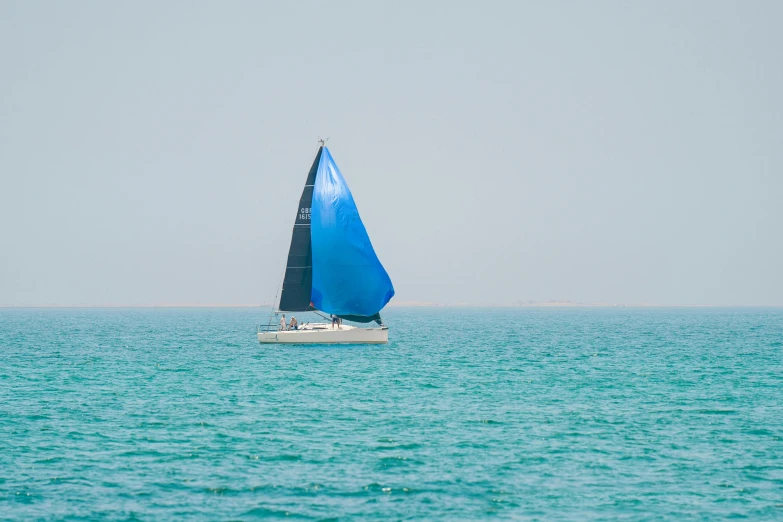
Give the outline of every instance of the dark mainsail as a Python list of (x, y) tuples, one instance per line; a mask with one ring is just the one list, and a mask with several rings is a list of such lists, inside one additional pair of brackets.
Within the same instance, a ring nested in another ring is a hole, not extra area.
[(312, 277), (311, 215), (311, 205), (315, 180), (323, 149), (320, 147), (308, 174), (298, 207), (287, 262), (279, 306), (280, 311), (304, 311), (313, 310), (311, 303)]

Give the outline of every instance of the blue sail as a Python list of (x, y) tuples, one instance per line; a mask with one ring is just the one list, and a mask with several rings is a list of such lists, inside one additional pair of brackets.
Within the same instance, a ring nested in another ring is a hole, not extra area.
[(315, 308), (334, 315), (371, 317), (378, 313), (395, 294), (390, 278), (375, 253), (350, 191), (328, 149), (324, 147), (317, 170), (311, 208), (312, 280), (311, 300)]

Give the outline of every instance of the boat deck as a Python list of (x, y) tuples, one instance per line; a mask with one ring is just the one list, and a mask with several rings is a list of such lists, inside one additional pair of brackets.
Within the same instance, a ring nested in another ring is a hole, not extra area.
[(388, 342), (388, 328), (384, 326), (371, 328), (359, 328), (348, 325), (333, 326), (329, 323), (304, 323), (296, 329), (258, 331), (258, 340), (262, 343), (314, 344), (382, 344)]

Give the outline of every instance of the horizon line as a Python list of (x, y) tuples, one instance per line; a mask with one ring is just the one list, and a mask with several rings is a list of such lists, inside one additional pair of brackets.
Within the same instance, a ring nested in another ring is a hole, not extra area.
[[(505, 304), (439, 303), (410, 301), (412, 302), (388, 303), (387, 308), (534, 308), (781, 308), (783, 304), (685, 304), (627, 303), (585, 303), (566, 301), (548, 301)], [(164, 303), (160, 304), (0, 304), (0, 309), (90, 309), (113, 308), (148, 309), (157, 308), (271, 308), (271, 304), (263, 303), (259, 304), (237, 303), (233, 304), (219, 303), (208, 304), (188, 303)]]

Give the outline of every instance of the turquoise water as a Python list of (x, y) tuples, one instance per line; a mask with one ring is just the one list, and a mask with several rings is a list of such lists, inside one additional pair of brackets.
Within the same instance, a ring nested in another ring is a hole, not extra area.
[(783, 309), (392, 309), (385, 313), (392, 341), (384, 347), (261, 347), (255, 340), (255, 323), (264, 315), (256, 309), (0, 310), (0, 518), (17, 519), (247, 520), (265, 518), (392, 520), (563, 519), (783, 519)]

